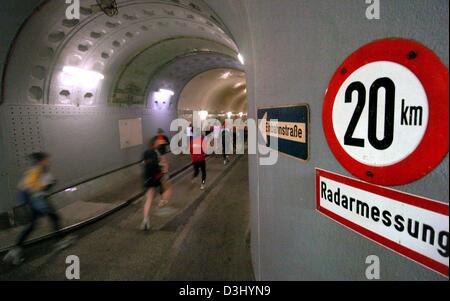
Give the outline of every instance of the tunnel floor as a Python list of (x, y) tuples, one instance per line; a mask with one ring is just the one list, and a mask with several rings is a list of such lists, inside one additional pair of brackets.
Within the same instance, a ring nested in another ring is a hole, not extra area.
[[(76, 243), (67, 249), (59, 252), (54, 251), (55, 240), (46, 241), (26, 248), (26, 261), (19, 268), (0, 263), (0, 280), (66, 280), (66, 256), (75, 255), (80, 258), (81, 280), (253, 280), (250, 251), (248, 240), (249, 214), (248, 173), (241, 171), (248, 170), (248, 162), (246, 157), (240, 157), (228, 171), (222, 174), (220, 181), (204, 196), (196, 209), (160, 230), (155, 229), (147, 233), (138, 230), (141, 220), (142, 199), (114, 214), (94, 224), (81, 229), (75, 233), (78, 238)], [(191, 173), (188, 173), (173, 186), (176, 191), (178, 185), (192, 185)], [(208, 159), (208, 165), (212, 168), (218, 168), (222, 162), (220, 157)]]

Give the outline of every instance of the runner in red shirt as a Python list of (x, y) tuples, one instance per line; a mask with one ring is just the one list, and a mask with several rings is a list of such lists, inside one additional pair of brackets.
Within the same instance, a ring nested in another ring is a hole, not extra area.
[(200, 137), (194, 138), (190, 146), (190, 151), (192, 159), (194, 170), (194, 174), (193, 178), (196, 178), (198, 175), (200, 170), (201, 170), (202, 176), (202, 183), (200, 189), (205, 189), (206, 181), (206, 155), (204, 151), (203, 150), (202, 146), (204, 139), (201, 135)]

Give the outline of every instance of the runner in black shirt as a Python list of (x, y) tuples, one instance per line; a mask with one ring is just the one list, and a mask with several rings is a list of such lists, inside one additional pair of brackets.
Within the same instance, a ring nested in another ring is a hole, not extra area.
[(169, 164), (167, 154), (170, 153), (170, 142), (168, 138), (164, 133), (164, 129), (158, 128), (158, 133), (156, 137), (157, 151), (160, 156), (160, 165), (162, 168), (163, 177), (161, 178), (161, 182), (164, 188), (165, 192), (160, 201), (159, 206), (160, 208), (166, 206), (171, 198), (172, 194), (172, 184), (169, 178)]
[(163, 183), (161, 181), (164, 175), (163, 170), (160, 163), (160, 157), (157, 151), (158, 147), (157, 137), (155, 137), (150, 140), (149, 149), (143, 154), (144, 171), (143, 173), (144, 187), (147, 191), (146, 192), (146, 200), (144, 206), (144, 216), (142, 224), (141, 229), (146, 231), (150, 229), (149, 219), (151, 206), (156, 192), (158, 188), (161, 195), (161, 199), (167, 199), (167, 192), (164, 187)]

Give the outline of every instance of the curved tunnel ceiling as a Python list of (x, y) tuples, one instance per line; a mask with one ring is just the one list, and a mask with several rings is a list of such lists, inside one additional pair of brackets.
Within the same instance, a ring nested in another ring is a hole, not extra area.
[[(236, 54), (233, 50), (222, 44), (215, 41), (200, 38), (184, 37), (178, 37), (161, 41), (140, 53), (127, 64), (119, 76), (115, 85), (115, 90), (110, 102), (114, 103), (137, 104), (143, 104), (150, 80), (156, 78), (163, 80), (166, 84), (164, 86), (169, 89), (174, 90), (177, 83), (170, 84), (170, 80), (175, 81), (180, 81), (189, 76), (193, 73), (222, 66), (227, 67), (231, 65), (242, 67), (238, 61), (234, 58)], [(211, 57), (218, 57), (211, 66)], [(221, 59), (227, 57), (227, 59)]]
[(158, 91), (161, 88), (174, 91), (175, 95), (180, 95), (182, 91), (188, 84), (193, 79), (206, 71), (219, 68), (224, 68), (243, 71), (241, 63), (237, 61), (232, 57), (218, 53), (208, 52), (198, 52), (200, 53), (186, 55), (178, 58), (164, 66), (153, 79), (148, 87), (147, 95), (149, 104), (152, 104), (152, 92)]
[[(16, 41), (5, 78), (5, 102), (91, 106), (107, 105), (108, 103), (143, 104), (151, 82), (166, 82), (168, 73), (164, 73), (173, 64), (175, 69), (184, 63), (189, 54), (197, 54), (199, 59), (197, 66), (177, 73), (180, 78), (172, 85), (180, 87), (194, 74), (211, 68), (224, 67), (242, 68), (237, 60), (238, 49), (217, 16), (202, 1), (194, 0), (137, 1), (127, 0), (117, 1), (119, 8), (119, 16), (109, 17), (93, 8), (96, 0), (82, 1), (81, 20), (64, 20), (66, 5), (64, 1), (49, 0), (34, 13), (22, 30)], [(106, 76), (96, 87), (88, 87), (65, 80), (63, 69), (66, 65), (96, 71)], [(120, 92), (130, 87), (136, 92), (129, 94), (141, 98), (130, 101), (130, 95), (124, 102), (120, 100)], [(216, 60), (213, 64), (209, 64), (205, 52), (218, 57), (229, 57), (231, 61)], [(31, 44), (37, 51), (29, 52)]]
[(188, 114), (194, 111), (198, 111), (205, 110), (213, 114), (221, 114), (231, 112), (235, 114), (240, 112), (247, 113), (246, 80), (244, 71), (221, 68), (204, 72), (198, 75), (188, 83), (181, 93), (178, 104), (178, 110), (180, 115)]

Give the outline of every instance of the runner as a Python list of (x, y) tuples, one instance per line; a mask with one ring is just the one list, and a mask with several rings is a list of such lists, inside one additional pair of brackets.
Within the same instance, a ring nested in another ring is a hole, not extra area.
[(200, 170), (201, 170), (202, 176), (202, 181), (200, 189), (202, 190), (205, 189), (206, 181), (206, 156), (204, 151), (203, 150), (202, 145), (204, 140), (203, 136), (199, 136), (201, 137), (194, 138), (193, 141), (190, 146), (190, 150), (193, 163), (194, 170), (194, 174), (193, 178), (195, 179), (198, 175)]
[[(231, 147), (230, 143), (232, 139), (229, 129), (225, 127), (225, 124), (224, 127), (223, 126), (221, 136), (222, 148), (222, 152), (224, 163), (225, 166), (230, 161), (229, 158), (229, 154), (232, 150), (232, 145)], [(228, 150), (228, 154), (227, 152)]]
[(165, 190), (163, 183), (161, 182), (164, 175), (163, 167), (160, 164), (160, 157), (158, 151), (157, 152), (159, 145), (158, 141), (158, 136), (152, 138), (149, 144), (149, 149), (145, 152), (143, 157), (144, 169), (144, 186), (147, 191), (146, 194), (146, 200), (144, 206), (144, 216), (143, 221), (141, 227), (142, 230), (148, 231), (150, 227), (149, 219), (151, 206), (157, 189), (158, 189), (161, 195), (161, 199), (166, 201), (160, 201), (166, 203), (167, 203), (169, 199), (170, 195)]
[[(31, 222), (22, 232), (19, 236), (15, 247), (8, 252), (4, 258), (4, 261), (17, 265), (24, 261), (23, 252), (23, 246), (26, 240), (35, 228), (38, 218), (44, 216), (50, 217), (55, 232), (61, 230), (60, 217), (57, 212), (49, 201), (49, 197), (50, 191), (56, 182), (50, 172), (50, 159), (48, 154), (40, 152), (30, 155), (33, 165), (25, 174), (18, 186), (19, 192), (19, 200), (21, 204), (27, 206), (31, 214)], [(67, 236), (56, 244), (57, 249), (62, 249), (67, 247), (71, 244), (73, 237)]]
[(164, 187), (165, 192), (158, 206), (161, 208), (167, 205), (169, 200), (172, 195), (172, 184), (169, 177), (169, 164), (168, 160), (167, 155), (170, 151), (170, 142), (168, 138), (165, 134), (163, 129), (159, 128), (158, 133), (156, 139), (157, 147), (157, 151), (160, 157), (160, 163), (163, 175), (161, 182)]

